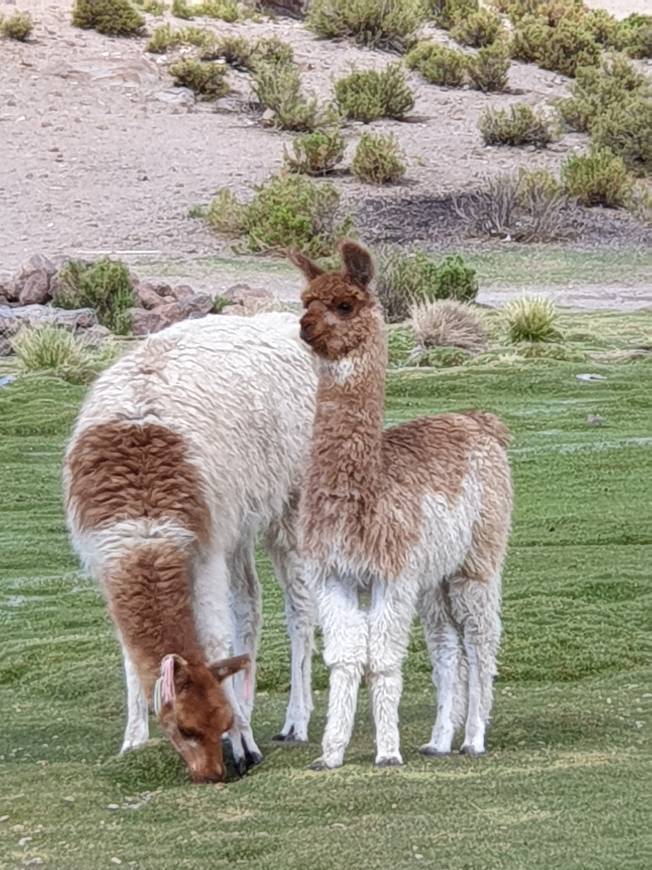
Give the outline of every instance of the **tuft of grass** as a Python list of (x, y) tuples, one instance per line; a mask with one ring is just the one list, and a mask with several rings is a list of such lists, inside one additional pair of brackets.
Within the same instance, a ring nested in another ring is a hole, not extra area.
[(59, 286), (54, 303), (61, 308), (72, 309), (88, 307), (95, 311), (100, 324), (108, 328), (115, 334), (122, 335), (128, 334), (131, 329), (131, 319), (129, 311), (136, 303), (129, 271), (124, 263), (105, 258), (92, 263), (86, 263), (79, 260), (69, 260), (58, 273)]
[(193, 20), (195, 13), (199, 14), (197, 9), (189, 4), (186, 0), (173, 0), (171, 10), (172, 15), (183, 20)]
[(256, 98), (260, 105), (270, 110), (273, 114), (273, 123), (277, 128), (301, 132), (313, 131), (322, 121), (322, 113), (315, 98), (305, 96), (302, 91), (300, 73), (295, 64), (262, 62), (256, 65), (252, 86)]
[(229, 189), (224, 188), (218, 191), (208, 207), (200, 216), (205, 218), (209, 225), (218, 232), (230, 236), (240, 236), (246, 230), (246, 208)]
[(421, 41), (413, 48), (406, 57), (405, 62), (408, 67), (416, 70), (428, 81), (433, 84), (450, 87), (461, 87), (465, 80), (467, 64), (466, 55), (462, 52), (439, 44), (432, 41)]
[(74, 26), (85, 29), (94, 29), (100, 33), (113, 36), (132, 36), (140, 34), (145, 24), (145, 19), (133, 6), (129, 0), (75, 0), (72, 15), (72, 22)]
[(389, 135), (365, 133), (361, 137), (356, 148), (351, 167), (353, 174), (362, 181), (374, 184), (385, 184), (397, 181), (405, 174), (406, 168), (403, 155), (394, 134)]
[(394, 246), (384, 246), (379, 250), (377, 258), (378, 270), (376, 289), (386, 320), (390, 323), (400, 322), (409, 317), (411, 309), (416, 304), (449, 298), (461, 301), (472, 301), (478, 293), (478, 282), (475, 270), (466, 264), (460, 255), (448, 255), (439, 261), (418, 248), (405, 250)]
[(512, 343), (527, 342), (548, 342), (560, 340), (560, 334), (557, 328), (557, 313), (553, 304), (550, 300), (540, 296), (532, 296), (518, 299), (507, 305), (503, 311), (503, 316), (509, 338)]
[(473, 87), (484, 92), (500, 92), (506, 90), (508, 83), (508, 75), (510, 67), (510, 60), (508, 48), (502, 41), (496, 41), (492, 45), (482, 48), (474, 55), (467, 59), (467, 72)]
[(415, 41), (415, 32), (424, 19), (424, 10), (421, 0), (348, 0), (312, 0), (309, 7), (307, 22), (308, 27), (320, 36), (327, 38), (350, 37), (362, 45), (400, 50), (408, 48)]
[(49, 324), (23, 328), (11, 342), (13, 351), (16, 355), (20, 369), (27, 373), (50, 373), (72, 384), (87, 384), (114, 360), (116, 353), (116, 347), (107, 343), (102, 350), (94, 350), (88, 346), (87, 342), (65, 329)]
[(472, 354), (484, 353), (488, 348), (488, 333), (484, 322), (478, 313), (467, 303), (449, 299), (438, 301), (415, 304), (411, 311), (411, 326), (418, 343), (422, 348), (443, 347), (453, 347), (460, 348)]
[(469, 15), (458, 13), (455, 18), (455, 23), (451, 30), (451, 36), (457, 41), (465, 45), (477, 48), (489, 46), (505, 33), (500, 17), (494, 12), (487, 9), (482, 9)]
[(32, 33), (33, 27), (33, 22), (29, 13), (17, 11), (5, 19), (0, 18), (0, 31), (4, 37), (19, 41), (26, 41)]
[(292, 153), (285, 147), (284, 158), (286, 164), (291, 171), (315, 176), (324, 175), (332, 171), (343, 158), (345, 149), (344, 137), (339, 127), (329, 128), (296, 136), (292, 143)]
[(648, 94), (636, 92), (628, 99), (610, 105), (591, 126), (591, 142), (595, 148), (609, 148), (613, 153), (622, 158), (628, 168), (639, 174), (652, 173), (652, 101)]
[(505, 145), (512, 146), (533, 145), (541, 149), (551, 143), (556, 137), (552, 121), (535, 111), (526, 103), (517, 103), (504, 110), (489, 109), (484, 113), (479, 122), (479, 129), (486, 145)]
[(562, 182), (567, 193), (576, 198), (582, 205), (591, 206), (624, 207), (630, 199), (633, 188), (633, 181), (622, 159), (606, 148), (593, 148), (589, 154), (583, 155), (572, 154), (564, 162), (561, 169)]
[(366, 71), (356, 70), (335, 82), (334, 90), (337, 107), (344, 117), (367, 123), (385, 117), (401, 120), (414, 107), (414, 96), (407, 83), (403, 69), (400, 63), (389, 64), (383, 71), (370, 70)]
[[(212, 35), (209, 31), (199, 27), (189, 26), (175, 30), (168, 23), (155, 29), (152, 34), (146, 48), (149, 53), (164, 53), (181, 45), (192, 45), (205, 48), (212, 43)], [(205, 57), (202, 52), (202, 60)]]
[(169, 68), (169, 72), (173, 76), (175, 85), (191, 88), (194, 93), (205, 99), (215, 99), (226, 95), (229, 91), (229, 86), (225, 78), (228, 68), (222, 63), (209, 61), (205, 62), (191, 58), (187, 58), (176, 61)]

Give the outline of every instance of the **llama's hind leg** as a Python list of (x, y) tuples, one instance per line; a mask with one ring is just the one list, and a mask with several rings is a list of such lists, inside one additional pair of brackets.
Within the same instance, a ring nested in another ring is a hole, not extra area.
[(137, 672), (124, 643), (120, 640), (122, 650), (127, 694), (127, 719), (122, 746), (120, 752), (122, 753), (140, 747), (148, 741), (149, 737), (148, 704)]
[(309, 721), (312, 710), (311, 672), (315, 611), (314, 597), (307, 583), (307, 567), (299, 557), (296, 550), (272, 546), (270, 550), (275, 567), (277, 578), (284, 590), (285, 602), (285, 611), (291, 648), (291, 679), (289, 700), (284, 725), (274, 740), (288, 743), (307, 742)]
[(322, 629), (324, 641), (324, 660), (330, 671), (327, 721), (322, 741), (322, 755), (312, 766), (315, 771), (340, 767), (353, 730), (360, 680), (367, 660), (368, 630), (366, 614), (359, 608), (357, 584), (354, 578), (333, 576), (329, 574), (316, 574), (316, 598), (319, 622)]
[(418, 588), (416, 583), (410, 579), (400, 579), (389, 581), (375, 581), (372, 588), (372, 600), (369, 615), (369, 647), (368, 676), (373, 714), (376, 731), (376, 754), (375, 765), (380, 766), (394, 766), (403, 764), (400, 749), (399, 720), (399, 706), (402, 690), (402, 664), (406, 654), (412, 620), (414, 615)]
[(485, 734), (491, 711), (493, 699), (493, 681), (497, 671), (497, 656), (500, 640), (501, 627), (500, 612), (500, 578), (498, 574), (485, 580), (459, 575), (450, 581), (451, 606), (454, 619), (461, 626), (464, 650), (468, 669), (468, 704), (464, 740), (461, 751), (469, 755), (482, 755), (485, 751)]
[(442, 584), (424, 592), (419, 605), (419, 611), (423, 624), (425, 638), (432, 664), (432, 676), (437, 694), (437, 714), (430, 741), (419, 749), (422, 754), (432, 756), (444, 756), (450, 753), (455, 732), (463, 723), (466, 710), (466, 696), (467, 670), (460, 630), (453, 620), (447, 584)]

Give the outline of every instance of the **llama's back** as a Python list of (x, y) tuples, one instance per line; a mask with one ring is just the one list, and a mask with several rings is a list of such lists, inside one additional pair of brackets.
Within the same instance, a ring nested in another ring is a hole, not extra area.
[[(292, 487), (297, 484), (309, 437), (313, 411), (315, 380), (311, 359), (298, 338), (298, 321), (291, 315), (271, 314), (250, 318), (213, 317), (181, 323), (156, 335), (122, 358), (98, 379), (84, 404), (67, 453), (65, 474), (69, 517), (74, 539), (88, 521), (105, 526), (112, 509), (118, 519), (140, 513), (148, 517), (170, 517), (174, 524), (192, 526), (191, 533), (215, 536), (226, 549), (236, 541), (244, 528), (262, 529), (284, 513)], [(140, 489), (127, 511), (122, 494), (127, 484)], [(208, 522), (192, 504), (192, 490), (201, 498), (210, 516)], [(104, 469), (101, 483), (98, 479), (97, 464)]]

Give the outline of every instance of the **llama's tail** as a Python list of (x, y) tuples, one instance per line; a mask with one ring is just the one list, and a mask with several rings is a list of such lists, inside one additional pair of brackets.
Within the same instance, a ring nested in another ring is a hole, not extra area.
[(510, 431), (503, 421), (494, 414), (473, 410), (465, 412), (465, 415), (473, 419), (483, 432), (494, 438), (505, 448), (509, 445), (512, 437)]

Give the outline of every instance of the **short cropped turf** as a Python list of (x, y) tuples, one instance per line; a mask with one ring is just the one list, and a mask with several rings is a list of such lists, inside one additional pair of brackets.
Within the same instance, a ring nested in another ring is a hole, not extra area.
[[(386, 416), (391, 423), (442, 410), (482, 407), (502, 415), (515, 433), (510, 453), (516, 486), (515, 524), (504, 580), (504, 638), (488, 756), (481, 758), (424, 759), (415, 750), (430, 736), (435, 702), (421, 632), (416, 624), (406, 669), (406, 685), (401, 713), (404, 768), (388, 770), (373, 769), (373, 736), (366, 694), (362, 692), (356, 733), (342, 770), (318, 774), (306, 769), (319, 752), (328, 677), (315, 654), (316, 709), (308, 747), (284, 748), (270, 741), (282, 720), (288, 685), (288, 648), (279, 593), (266, 556), (258, 558), (266, 606), (255, 727), (265, 762), (247, 777), (223, 787), (190, 785), (180, 760), (154, 727), (152, 743), (137, 752), (117, 757), (125, 715), (120, 657), (100, 595), (79, 571), (67, 543), (61, 500), (60, 469), (63, 446), (86, 389), (52, 378), (24, 377), (0, 389), (0, 766), (0, 867), (105, 868), (273, 868), (277, 870), (380, 868), (639, 868), (649, 867), (650, 719), (649, 619), (652, 554), (652, 365), (647, 359), (607, 364), (539, 359), (441, 371), (415, 370), (390, 374)], [(582, 372), (601, 374), (607, 379), (588, 383), (575, 379)], [(602, 417), (602, 425), (590, 425), (586, 415)]]

